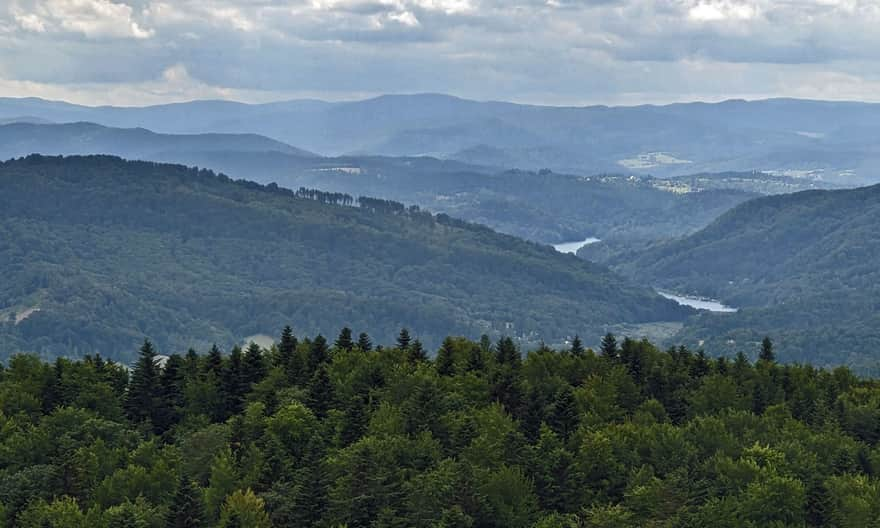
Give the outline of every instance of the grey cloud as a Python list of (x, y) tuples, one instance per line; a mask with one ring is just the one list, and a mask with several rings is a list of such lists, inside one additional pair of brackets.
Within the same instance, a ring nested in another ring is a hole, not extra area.
[[(0, 43), (7, 52), (0, 55), (0, 80), (62, 85), (162, 83), (169, 68), (181, 67), (197, 82), (221, 89), (286, 93), (314, 92), (332, 94), (419, 91), (451, 92), (480, 98), (559, 101), (606, 100), (623, 97), (661, 98), (676, 94), (727, 95), (750, 93), (783, 95), (798, 80), (823, 72), (857, 92), (862, 81), (867, 91), (880, 58), (880, 36), (874, 29), (880, 20), (880, 8), (871, 3), (848, 0), (663, 0), (300, 0), (13, 0), (0, 10)], [(751, 82), (738, 82), (744, 74)]]

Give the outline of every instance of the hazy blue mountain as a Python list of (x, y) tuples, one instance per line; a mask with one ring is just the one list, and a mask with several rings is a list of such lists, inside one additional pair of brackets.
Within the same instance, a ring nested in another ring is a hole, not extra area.
[(203, 101), (138, 108), (124, 107), (87, 107), (35, 99), (0, 99), (0, 119), (26, 115), (57, 122), (90, 121), (109, 126), (146, 128), (163, 133), (256, 133), (308, 150), (332, 156), (363, 153), (400, 156), (432, 155), (488, 165), (531, 169), (548, 168), (579, 173), (626, 172), (663, 176), (730, 171), (776, 171), (781, 175), (847, 184), (872, 182), (880, 161), (880, 105), (871, 104), (782, 99), (624, 107), (548, 107), (496, 102), (476, 102), (443, 95), (425, 94), (380, 97), (362, 101), (331, 103), (307, 100), (251, 105), (221, 101)]
[[(10, 158), (31, 154), (110, 154), (136, 159), (177, 163), (208, 168), (234, 177), (291, 188), (307, 187), (356, 195), (377, 196), (414, 204), (498, 229), (502, 232), (545, 243), (567, 242), (593, 236), (605, 239), (649, 241), (683, 235), (703, 227), (727, 209), (755, 195), (746, 185), (734, 176), (712, 179), (713, 186), (701, 182), (680, 183), (646, 177), (606, 176), (583, 177), (546, 171), (516, 171), (427, 157), (348, 156), (324, 158), (261, 136), (220, 134), (180, 135), (158, 134), (142, 129), (120, 129), (85, 123), (53, 125), (19, 124), (0, 126), (0, 158)], [(751, 174), (753, 186), (772, 177)], [(732, 189), (725, 189), (726, 182), (740, 182)], [(707, 191), (685, 193), (681, 190)]]
[(571, 334), (600, 335), (611, 325), (683, 320), (690, 311), (599, 266), (544, 246), (494, 232), (487, 228), (382, 200), (360, 200), (360, 208), (351, 197), (321, 193), (295, 194), (289, 190), (221, 177), (209, 171), (101, 156), (71, 158), (32, 156), (0, 164), (0, 318), (0, 349), (6, 355), (19, 351), (72, 355), (97, 351), (127, 361), (147, 335), (165, 350), (185, 351), (188, 346), (209, 346), (211, 341), (229, 345), (254, 334), (274, 334), (279, 326), (292, 323), (298, 332), (334, 335), (343, 325), (368, 330), (383, 343), (391, 340), (404, 325), (433, 349), (447, 335), (512, 335), (524, 342), (559, 342)]
[(124, 129), (107, 127), (91, 123), (81, 122), (65, 124), (39, 124), (19, 122), (0, 126), (0, 160), (36, 153), (51, 155), (84, 154), (107, 154), (136, 159), (154, 159), (181, 156), (185, 153), (234, 151), (241, 152), (275, 152), (296, 156), (315, 156), (310, 153), (275, 140), (252, 134), (158, 134), (142, 128)]
[(765, 335), (773, 335), (786, 360), (806, 360), (823, 364), (846, 362), (865, 368), (880, 367), (880, 237), (876, 236), (880, 220), (880, 185), (849, 190), (812, 191), (753, 199), (729, 211), (706, 228), (690, 236), (656, 246), (640, 254), (619, 255), (617, 268), (644, 282), (673, 291), (714, 297), (742, 310), (734, 314), (701, 315), (689, 322), (682, 337), (696, 342), (703, 341), (712, 352), (731, 352), (751, 347)]

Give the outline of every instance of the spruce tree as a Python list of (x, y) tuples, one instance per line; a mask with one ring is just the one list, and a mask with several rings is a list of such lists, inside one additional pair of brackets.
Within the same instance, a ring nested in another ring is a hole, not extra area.
[(160, 392), (159, 369), (154, 348), (149, 340), (146, 340), (140, 350), (139, 358), (132, 372), (124, 404), (125, 410), (130, 419), (135, 422), (141, 422), (155, 419), (157, 415)]
[(575, 335), (571, 345), (570, 352), (573, 356), (577, 357), (581, 357), (585, 354), (585, 350), (582, 344), (581, 340), (578, 335)]
[(440, 376), (453, 376), (455, 373), (454, 354), (453, 349), (454, 346), (451, 337), (446, 337), (436, 356), (435, 364), (437, 372)]
[(214, 374), (219, 379), (221, 378), (223, 370), (223, 359), (222, 354), (215, 343), (210, 349), (205, 359), (205, 372)]
[(407, 360), (410, 364), (415, 365), (427, 361), (427, 356), (421, 343), (417, 338), (416, 340), (412, 341), (410, 345), (406, 350)]
[(402, 328), (399, 333), (397, 340), (397, 347), (402, 350), (405, 350), (409, 348), (411, 341), (411, 337), (409, 332), (407, 328)]
[(466, 367), (467, 371), (479, 373), (485, 371), (485, 361), (483, 349), (482, 347), (472, 346), (469, 352)]
[(334, 401), (334, 394), (333, 387), (325, 366), (321, 365), (316, 371), (311, 380), (308, 393), (308, 406), (318, 418), (326, 418), (328, 411), (332, 408)]
[(616, 359), (618, 355), (618, 351), (617, 342), (615, 336), (611, 333), (607, 333), (602, 340), (600, 349), (603, 356), (610, 359)]
[(250, 389), (253, 385), (258, 383), (264, 379), (267, 373), (267, 368), (262, 350), (256, 343), (251, 342), (246, 350), (243, 361), (243, 375), (245, 385)]
[(204, 500), (201, 492), (195, 483), (186, 478), (182, 478), (169, 510), (166, 520), (165, 526), (168, 528), (200, 528), (208, 526), (204, 509)]
[(496, 346), (496, 362), (500, 365), (507, 365), (516, 366), (520, 363), (521, 359), (513, 340), (509, 337), (502, 337), (498, 342)]
[(775, 354), (773, 348), (773, 343), (769, 337), (765, 337), (762, 342), (760, 351), (759, 360), (762, 361), (772, 363), (775, 361)]
[(184, 395), (185, 375), (185, 364), (183, 358), (175, 354), (169, 357), (161, 371), (160, 380), (160, 409), (154, 426), (157, 433), (163, 433), (179, 422), (181, 410), (185, 403)]
[(301, 359), (297, 352), (298, 342), (290, 326), (286, 326), (282, 332), (281, 339), (278, 346), (277, 366), (281, 368), (284, 373), (287, 384), (293, 385), (301, 381), (302, 369)]
[(243, 408), (244, 398), (248, 388), (243, 371), (243, 360), (241, 348), (236, 346), (231, 351), (223, 372), (223, 384), (226, 397), (226, 415), (229, 416), (239, 413)]
[(347, 447), (361, 438), (367, 430), (369, 415), (368, 417), (367, 401), (363, 396), (357, 395), (352, 398), (346, 409), (340, 433), (340, 441), (343, 447)]
[(357, 345), (359, 349), (365, 352), (370, 352), (373, 347), (372, 343), (368, 334), (364, 332), (359, 334)]
[(314, 374), (320, 366), (326, 363), (329, 359), (329, 352), (326, 339), (319, 333), (314, 339), (309, 348), (308, 367), (310, 375)]
[(352, 339), (352, 331), (349, 327), (344, 327), (340, 332), (334, 344), (334, 347), (339, 350), (351, 351), (354, 347), (354, 343)]
[(550, 419), (550, 424), (554, 431), (563, 439), (567, 440), (572, 433), (577, 429), (580, 420), (576, 402), (570, 386), (566, 386), (556, 394)]
[(526, 405), (521, 423), (521, 428), (526, 438), (531, 444), (538, 440), (542, 423), (545, 421), (545, 400), (542, 394), (537, 390), (533, 388), (528, 392)]
[(294, 354), (296, 353), (297, 341), (290, 326), (285, 326), (282, 332), (280, 341), (278, 345), (278, 366), (283, 368), (292, 363)]

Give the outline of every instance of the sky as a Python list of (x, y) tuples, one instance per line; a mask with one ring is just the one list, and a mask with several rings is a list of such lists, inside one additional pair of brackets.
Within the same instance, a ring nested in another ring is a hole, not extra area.
[(0, 96), (49, 98), (85, 104), (139, 105), (209, 98), (257, 102), (301, 98), (333, 100), (356, 99), (387, 93), (446, 93), (479, 100), (501, 100), (550, 105), (629, 104), (738, 98), (790, 97), (879, 101), (880, 89), (880, 0), (167, 0), (0, 0)]

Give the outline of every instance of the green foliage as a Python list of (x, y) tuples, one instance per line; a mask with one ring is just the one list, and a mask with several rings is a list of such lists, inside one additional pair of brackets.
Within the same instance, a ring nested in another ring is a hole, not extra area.
[(237, 490), (228, 497), (223, 507), (218, 528), (271, 528), (271, 523), (264, 507), (264, 501), (255, 495), (252, 490), (248, 489), (244, 491)]
[[(876, 232), (880, 211), (880, 185), (858, 189), (827, 191), (810, 191), (753, 199), (727, 212), (703, 230), (635, 254), (622, 254), (615, 263), (618, 270), (644, 281), (676, 292), (689, 292), (720, 299), (740, 310), (735, 313), (705, 314), (688, 321), (683, 332), (673, 338), (678, 342), (705, 343), (705, 348), (714, 355), (734, 356), (738, 351), (747, 351), (752, 359), (772, 351), (775, 358), (787, 362), (809, 362), (821, 366), (847, 365), (871, 376), (879, 373), (876, 351), (880, 346), (880, 314), (875, 303), (880, 294), (880, 244)], [(767, 334), (774, 337), (772, 350), (762, 341)]]
[[(717, 362), (682, 347), (663, 352), (646, 341), (622, 340), (612, 354), (538, 348), (521, 357), (515, 342), (446, 338), (438, 357), (413, 359), (409, 349), (328, 347), (319, 338), (296, 340), (284, 331), (286, 352), (277, 347), (170, 357), (163, 367), (149, 358), (157, 352), (148, 347), (130, 382), (120, 384), (118, 367), (95, 358), (47, 363), (17, 355), (0, 374), (0, 519), (6, 526), (127, 528), (236, 526), (456, 527), (730, 527), (873, 526), (880, 522), (880, 412), (880, 383), (855, 377), (845, 369), (829, 371), (765, 360)], [(150, 372), (156, 381), (156, 417), (173, 408), (175, 417), (161, 433), (143, 425), (154, 418), (121, 410)], [(305, 369), (310, 355), (316, 358), (313, 376), (288, 378), (290, 358), (300, 358)], [(222, 412), (215, 415), (189, 398), (199, 394), (222, 394)], [(103, 384), (105, 403), (96, 407), (94, 387)], [(234, 391), (237, 408), (226, 405)]]
[[(0, 300), (0, 360), (20, 351), (37, 353), (45, 358), (82, 356), (111, 350), (112, 359), (130, 364), (146, 334), (159, 350), (184, 352), (191, 346), (204, 349), (217, 342), (227, 350), (252, 335), (273, 333), (292, 320), (298, 333), (335, 335), (342, 326), (370, 329), (375, 337), (390, 343), (404, 323), (432, 351), (447, 334), (476, 335), (486, 331), (495, 337), (509, 331), (523, 338), (561, 341), (573, 329), (594, 335), (607, 324), (682, 320), (690, 312), (644, 288), (637, 287), (603, 267), (557, 253), (548, 247), (496, 233), (488, 228), (404, 207), (376, 207), (368, 200), (357, 207), (321, 202), (277, 187), (232, 181), (204, 170), (95, 156), (60, 158), (33, 156), (0, 164)], [(10, 310), (28, 317), (9, 320)]]

